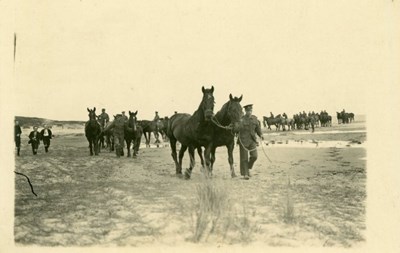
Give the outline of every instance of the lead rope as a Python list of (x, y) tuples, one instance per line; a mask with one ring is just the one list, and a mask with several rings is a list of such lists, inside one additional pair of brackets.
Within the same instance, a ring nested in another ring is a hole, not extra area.
[[(252, 151), (257, 150), (257, 147), (253, 149), (250, 150), (245, 147), (242, 142), (240, 138), (240, 135), (238, 135), (238, 139), (240, 144), (247, 152), (251, 152)], [(265, 150), (264, 149), (263, 145), (263, 141), (261, 141), (261, 145), (263, 152), (265, 156), (268, 160), (271, 164), (272, 163), (271, 159), (268, 156)]]
[(232, 125), (224, 126), (218, 122), (217, 118), (215, 116), (211, 118), (211, 120), (216, 126), (228, 131), (229, 130), (232, 135), (235, 136), (235, 134), (232, 126), (230, 126)]

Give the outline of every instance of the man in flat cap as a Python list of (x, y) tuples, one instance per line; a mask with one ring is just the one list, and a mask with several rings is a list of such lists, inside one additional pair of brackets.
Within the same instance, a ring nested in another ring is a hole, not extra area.
[(245, 111), (245, 115), (241, 119), (240, 129), (238, 137), (238, 142), (240, 146), (240, 171), (242, 176), (244, 176), (244, 179), (248, 180), (250, 176), (249, 170), (253, 167), (254, 163), (257, 159), (258, 155), (257, 150), (258, 141), (257, 143), (256, 133), (263, 140), (260, 123), (256, 116), (252, 115), (253, 105), (249, 103), (249, 105), (244, 106)]

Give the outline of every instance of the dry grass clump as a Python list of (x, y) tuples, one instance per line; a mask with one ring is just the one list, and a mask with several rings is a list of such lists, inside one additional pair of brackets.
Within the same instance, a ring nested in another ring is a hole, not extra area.
[(259, 230), (258, 226), (252, 221), (250, 213), (247, 211), (245, 206), (243, 204), (243, 210), (238, 212), (233, 206), (233, 204), (228, 195), (227, 189), (216, 181), (206, 179), (196, 186), (196, 196), (192, 211), (193, 233), (193, 237), (190, 239), (194, 242), (207, 242), (212, 241), (221, 243), (247, 243), (251, 242), (254, 233)]

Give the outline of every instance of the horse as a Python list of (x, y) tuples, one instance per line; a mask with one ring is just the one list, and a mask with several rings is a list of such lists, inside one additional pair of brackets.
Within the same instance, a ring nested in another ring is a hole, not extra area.
[(127, 148), (127, 157), (131, 157), (130, 148), (132, 142), (133, 144), (133, 148), (132, 152), (134, 158), (137, 156), (139, 149), (141, 141), (141, 137), (143, 133), (143, 131), (142, 127), (137, 125), (137, 120), (136, 116), (138, 112), (139, 111), (133, 112), (129, 111), (128, 129), (126, 127), (124, 137), (126, 142)]
[(194, 148), (205, 147), (204, 155), (208, 173), (210, 173), (210, 167), (211, 161), (210, 157), (213, 138), (214, 137), (213, 132), (214, 128), (212, 125), (211, 119), (214, 114), (214, 103), (215, 103), (213, 94), (214, 90), (214, 86), (210, 89), (206, 89), (202, 87), (203, 98), (198, 108), (193, 115), (182, 113), (173, 114), (169, 121), (167, 131), (167, 135), (169, 138), (172, 152), (171, 155), (175, 163), (176, 173), (179, 177), (182, 173), (182, 161), (178, 161), (176, 149), (176, 143), (178, 140), (181, 144), (181, 150), (189, 148), (190, 166), (185, 172), (185, 178), (189, 180), (193, 168), (195, 164), (194, 153)]
[(276, 131), (280, 130), (279, 129), (279, 126), (281, 119), (280, 120), (280, 115), (276, 116), (278, 117), (268, 117), (264, 116), (263, 118), (263, 122), (264, 126), (268, 126), (268, 129), (272, 130), (271, 127), (271, 125), (275, 125), (276, 127)]
[(156, 140), (157, 145), (160, 141), (159, 140), (159, 129), (163, 127), (163, 125), (160, 125), (160, 122), (153, 121), (147, 120), (140, 120), (142, 121), (138, 121), (139, 125), (142, 127), (143, 131), (143, 135), (145, 136), (146, 142), (146, 147), (150, 147), (151, 132), (152, 133), (153, 133)]
[(212, 121), (214, 124), (213, 139), (211, 151), (211, 173), (216, 159), (215, 155), (217, 147), (226, 146), (228, 154), (228, 162), (230, 166), (231, 176), (232, 178), (237, 177), (235, 173), (234, 168), (233, 152), (235, 143), (235, 134), (238, 132), (239, 128), (240, 121), (243, 115), (242, 107), (240, 103), (243, 97), (244, 96), (237, 97), (233, 97), (230, 93), (229, 99), (215, 115), (212, 119)]
[(348, 113), (348, 117), (350, 121), (350, 123), (354, 121), (354, 113)]
[(285, 125), (288, 127), (288, 131), (290, 131), (292, 127), (292, 131), (293, 129), (294, 120), (292, 119), (288, 119), (288, 117), (286, 113), (284, 113), (283, 112), (282, 117), (279, 115), (276, 117), (280, 119), (280, 127), (281, 125), (284, 132), (286, 130)]
[[(101, 130), (102, 132), (105, 128), (107, 124), (106, 120), (104, 119), (100, 120), (100, 116), (97, 116), (97, 121), (99, 124), (101, 128)], [(99, 138), (100, 145), (99, 148), (99, 152), (101, 148), (105, 148), (105, 141), (106, 141), (104, 137), (104, 135), (100, 135)]]
[[(105, 139), (106, 145), (110, 152), (113, 152), (114, 150), (114, 140), (113, 129), (108, 129), (110, 130), (105, 131), (104, 136), (105, 134)], [(108, 122), (107, 122), (104, 128), (105, 130), (112, 122), (110, 121)], [(114, 117), (115, 119), (115, 116)]]
[(86, 108), (89, 113), (89, 119), (90, 120), (85, 123), (85, 135), (89, 143), (90, 154), (92, 157), (93, 153), (93, 148), (94, 150), (94, 154), (98, 156), (99, 150), (99, 143), (98, 143), (100, 132), (101, 134), (101, 129), (100, 125), (97, 121), (96, 112), (95, 114), (96, 109), (95, 106), (93, 110)]
[[(243, 110), (240, 104), (243, 96), (239, 97), (233, 97), (230, 93), (229, 99), (215, 115), (215, 116), (210, 119), (212, 120), (214, 129), (213, 134), (214, 134), (212, 144), (210, 160), (211, 160), (210, 168), (212, 173), (213, 168), (216, 158), (215, 154), (217, 148), (222, 146), (226, 146), (228, 154), (228, 162), (230, 166), (231, 176), (232, 178), (236, 177), (233, 164), (234, 163), (233, 156), (235, 134), (238, 132), (239, 126), (240, 121), (243, 115)], [(198, 146), (197, 150), (201, 160), (204, 168), (202, 152), (202, 148)], [(182, 162), (183, 155), (186, 149), (181, 149), (179, 155), (179, 161)]]
[[(349, 123), (349, 113), (345, 113), (344, 111), (340, 112), (336, 112), (337, 114), (338, 124), (340, 124), (342, 122), (343, 124), (348, 123)], [(341, 119), (341, 122), (340, 121)]]
[(169, 120), (169, 117), (163, 117), (165, 118), (161, 118), (158, 123), (157, 121), (158, 129), (158, 133), (160, 133), (164, 142), (165, 141), (167, 140), (167, 136), (166, 133)]
[(331, 123), (332, 117), (325, 112), (321, 112), (319, 120), (320, 120), (321, 127), (324, 127), (331, 126)]

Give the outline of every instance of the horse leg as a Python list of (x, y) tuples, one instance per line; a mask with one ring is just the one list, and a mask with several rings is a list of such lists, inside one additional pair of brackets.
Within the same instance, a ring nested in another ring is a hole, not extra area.
[(90, 154), (92, 157), (93, 153), (93, 147), (92, 140), (89, 140), (89, 148)]
[(170, 139), (171, 151), (172, 149), (171, 155), (175, 163), (176, 169), (176, 174), (182, 174), (182, 168), (178, 162), (177, 158), (176, 145), (177, 140), (175, 138), (171, 137)]
[(154, 132), (153, 133), (156, 139), (155, 143), (157, 144), (157, 148), (159, 148), (159, 144), (160, 142), (159, 138), (159, 134), (157, 130)]
[(184, 145), (182, 145), (181, 149), (179, 151), (179, 163), (182, 168), (182, 163), (184, 155), (184, 154), (186, 151), (188, 147)]
[(203, 155), (202, 150), (201, 146), (200, 148), (199, 146), (197, 149), (198, 154), (200, 158), (201, 164), (202, 166), (201, 171), (204, 172), (205, 164)]
[(213, 165), (215, 162), (216, 158), (215, 154), (216, 150), (216, 147), (214, 147), (211, 149), (210, 158), (211, 166), (210, 164), (211, 174), (212, 174), (213, 169)]
[(204, 154), (205, 160), (207, 171), (207, 176), (210, 176), (211, 170), (211, 153), (212, 145), (208, 145), (205, 149)]
[(150, 147), (151, 136), (151, 132), (147, 132), (148, 136), (147, 136), (145, 132), (146, 143), (146, 147)]
[(135, 138), (133, 141), (134, 144), (132, 152), (133, 154), (134, 159), (136, 157), (137, 157), (138, 152), (140, 143), (140, 140), (138, 141), (139, 138)]
[(231, 176), (232, 178), (236, 177), (236, 175), (234, 169), (234, 162), (233, 155), (234, 143), (230, 143), (232, 144), (226, 145), (228, 154), (228, 160), (230, 167), (231, 172)]
[(127, 157), (131, 157), (130, 148), (131, 142), (132, 141), (127, 139), (125, 140), (127, 147)]
[(185, 179), (190, 179), (192, 171), (195, 165), (195, 164), (194, 147), (189, 147), (190, 164), (189, 168), (185, 171)]

